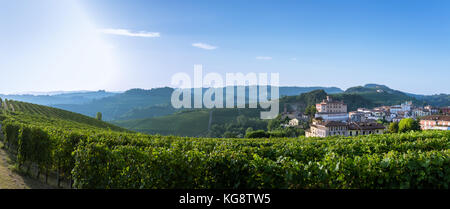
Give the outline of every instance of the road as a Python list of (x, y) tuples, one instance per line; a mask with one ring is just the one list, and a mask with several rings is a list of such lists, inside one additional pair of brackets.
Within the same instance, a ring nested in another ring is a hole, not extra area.
[(11, 159), (5, 151), (1, 147), (0, 149), (0, 189), (51, 189), (52, 187), (36, 180), (19, 174), (13, 171), (12, 170), (12, 161)]

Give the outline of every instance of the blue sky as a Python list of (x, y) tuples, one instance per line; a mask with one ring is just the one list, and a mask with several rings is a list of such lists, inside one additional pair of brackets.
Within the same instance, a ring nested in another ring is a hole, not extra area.
[(450, 93), (450, 1), (371, 1), (367, 0), (351, 1), (249, 1), (232, 1), (228, 0), (198, 1), (181, 0), (177, 1), (95, 0), (1, 0), (0, 13), (0, 93), (9, 93), (30, 91), (93, 90), (104, 89), (114, 91), (132, 88), (149, 88), (170, 86), (171, 76), (178, 72), (193, 73), (193, 64), (204, 65), (204, 73), (217, 72), (221, 74), (237, 72), (279, 72), (281, 85), (292, 86), (334, 86), (344, 88), (371, 83), (385, 84), (394, 89), (420, 94)]

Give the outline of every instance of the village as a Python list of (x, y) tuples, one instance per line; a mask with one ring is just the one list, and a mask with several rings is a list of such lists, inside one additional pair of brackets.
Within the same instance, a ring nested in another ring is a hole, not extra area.
[(288, 112), (285, 110), (282, 114), (283, 117), (289, 117), (289, 122), (283, 127), (302, 127), (301, 123), (306, 121), (310, 122), (309, 128), (305, 132), (306, 137), (323, 137), (339, 135), (344, 136), (353, 136), (375, 134), (382, 134), (387, 132), (387, 126), (383, 125), (395, 122), (399, 123), (402, 119), (411, 118), (420, 122), (420, 128), (423, 130), (435, 129), (442, 130), (450, 130), (450, 107), (445, 107), (439, 108), (428, 105), (423, 107), (417, 107), (413, 105), (412, 101), (406, 101), (398, 105), (376, 107), (372, 109), (364, 108), (359, 108), (355, 111), (347, 112), (347, 105), (342, 101), (333, 100), (329, 95), (323, 101), (315, 105), (316, 112), (313, 118), (297, 111)]

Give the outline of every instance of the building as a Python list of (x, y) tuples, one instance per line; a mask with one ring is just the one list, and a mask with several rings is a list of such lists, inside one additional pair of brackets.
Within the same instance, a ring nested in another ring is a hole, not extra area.
[(336, 135), (343, 136), (353, 136), (375, 134), (383, 134), (386, 128), (381, 124), (374, 122), (352, 122), (348, 123), (337, 121), (314, 121), (309, 130), (305, 132), (306, 137), (317, 137), (338, 136)]
[(412, 102), (411, 101), (407, 101), (403, 103), (402, 103), (399, 105), (394, 105), (389, 108), (390, 113), (394, 113), (397, 114), (399, 112), (407, 112), (411, 111), (412, 106)]
[(429, 105), (428, 105), (423, 108), (426, 110), (427, 110), (432, 114), (439, 114), (440, 111), (439, 108), (433, 107)]
[(429, 115), (431, 116), (426, 116), (422, 117), (420, 121), (420, 125), (422, 130), (450, 130), (450, 116), (448, 115)]
[(341, 101), (333, 101), (331, 97), (327, 96), (326, 100), (324, 100), (320, 103), (316, 104), (317, 113), (316, 113), (315, 117), (317, 118), (321, 118), (325, 121), (348, 121), (347, 105), (345, 104)]
[(299, 121), (300, 123), (299, 119), (295, 118), (294, 118), (290, 120), (289, 121), (288, 126), (292, 127), (299, 126)]
[(450, 106), (448, 107), (444, 107), (440, 108), (440, 110), (442, 113), (442, 114), (446, 115), (450, 115)]
[(355, 122), (365, 122), (367, 117), (366, 116), (363, 112), (356, 111), (352, 111), (350, 112), (349, 113), (349, 120)]
[(391, 114), (392, 113), (396, 114), (401, 111), (402, 111), (402, 109), (401, 105), (393, 105), (395, 106), (391, 106), (389, 110)]
[(368, 119), (377, 120), (383, 120), (385, 119), (387, 115), (386, 112), (385, 112), (381, 110), (375, 110), (371, 111), (371, 116), (368, 117)]
[(390, 107), (388, 106), (382, 106), (380, 107), (375, 107), (374, 110), (379, 111), (389, 112)]
[(415, 118), (420, 117), (427, 116), (432, 114), (430, 110), (431, 109), (416, 108), (412, 110), (412, 116)]
[(316, 106), (317, 112), (326, 113), (346, 113), (347, 111), (347, 105), (345, 104), (341, 101), (333, 101), (331, 97), (329, 96), (327, 96), (326, 100), (324, 100), (320, 103), (316, 104)]
[(411, 111), (412, 105), (412, 101), (407, 101), (405, 102), (400, 105), (403, 112), (404, 111)]
[[(372, 120), (376, 121), (378, 120), (382, 120), (391, 121), (391, 115), (389, 112), (388, 107), (378, 107), (373, 109), (359, 108), (358, 107), (357, 111), (353, 111), (349, 113), (349, 117), (350, 121), (355, 122), (367, 122)], [(395, 118), (396, 114), (394, 114)]]
[(347, 130), (348, 128), (347, 123), (342, 122), (338, 121), (316, 121), (318, 120), (312, 122), (314, 123), (310, 125), (310, 129), (305, 132), (306, 137), (325, 137), (329, 136), (340, 135), (347, 136)]
[(385, 132), (386, 128), (385, 126), (379, 123), (373, 122), (353, 122), (349, 124), (348, 129), (348, 136), (368, 135), (373, 134), (382, 134)]

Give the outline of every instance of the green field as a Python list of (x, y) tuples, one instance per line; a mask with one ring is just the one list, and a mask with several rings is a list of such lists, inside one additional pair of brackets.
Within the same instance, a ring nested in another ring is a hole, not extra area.
[(157, 117), (153, 118), (132, 120), (118, 121), (112, 122), (119, 126), (133, 130), (149, 134), (176, 135), (197, 136), (205, 133), (208, 129), (209, 115), (209, 111), (205, 110), (203, 111), (183, 112), (161, 117)]
[(113, 130), (116, 131), (128, 131), (125, 129), (109, 123), (98, 120), (97, 119), (80, 114), (51, 107), (40, 105), (17, 101), (11, 100), (5, 101), (0, 101), (0, 114), (2, 111), (4, 115), (20, 115), (13, 118), (19, 121), (40, 121), (44, 123), (49, 123), (49, 125), (54, 123), (58, 123), (75, 127), (82, 128), (86, 127), (87, 128), (93, 127)]
[(111, 122), (117, 125), (128, 129), (148, 134), (174, 135), (179, 136), (204, 136), (207, 134), (210, 116), (212, 110), (211, 125), (222, 125), (236, 120), (238, 116), (242, 115), (249, 118), (259, 118), (259, 110), (239, 109), (198, 109), (196, 110), (187, 110), (170, 115), (159, 117), (133, 120), (115, 121)]

